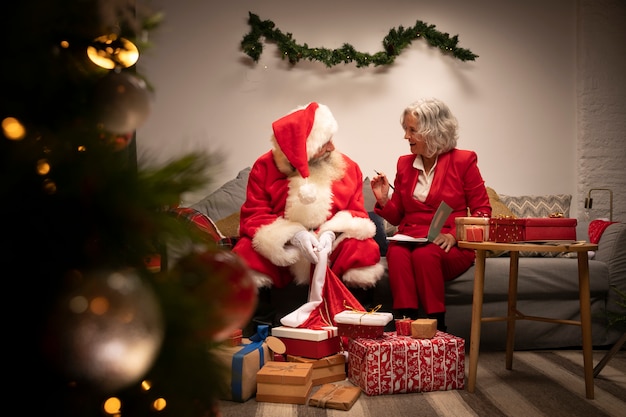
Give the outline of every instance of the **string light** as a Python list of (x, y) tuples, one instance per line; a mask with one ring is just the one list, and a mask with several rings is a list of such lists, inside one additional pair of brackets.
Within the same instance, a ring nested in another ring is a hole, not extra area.
[(100, 67), (107, 69), (113, 69), (119, 66), (127, 68), (133, 65), (138, 61), (139, 55), (138, 48), (131, 42), (125, 38), (119, 37), (115, 34), (111, 34), (97, 37), (87, 49), (87, 54), (90, 60)]

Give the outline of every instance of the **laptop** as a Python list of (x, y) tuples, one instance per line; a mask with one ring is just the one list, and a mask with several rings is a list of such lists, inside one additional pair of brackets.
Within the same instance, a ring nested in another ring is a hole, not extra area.
[(432, 242), (437, 237), (450, 214), (452, 213), (452, 208), (444, 201), (442, 201), (434, 215), (430, 225), (427, 237), (414, 237), (402, 234), (397, 234), (387, 237), (387, 241), (392, 241), (414, 243), (423, 243)]

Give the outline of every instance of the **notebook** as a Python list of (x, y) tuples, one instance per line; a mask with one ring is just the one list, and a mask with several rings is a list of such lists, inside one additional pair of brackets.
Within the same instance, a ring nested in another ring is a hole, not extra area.
[(397, 234), (387, 237), (387, 240), (392, 241), (416, 243), (421, 243), (432, 242), (439, 234), (448, 216), (452, 213), (452, 209), (449, 205), (442, 201), (434, 215), (430, 225), (427, 237), (414, 237), (402, 234)]

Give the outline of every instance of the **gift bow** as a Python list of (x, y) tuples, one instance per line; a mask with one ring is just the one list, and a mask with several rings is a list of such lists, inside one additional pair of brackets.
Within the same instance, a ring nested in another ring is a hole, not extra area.
[(373, 308), (368, 311), (360, 310), (354, 308), (349, 305), (344, 301), (344, 308), (351, 313), (359, 314), (361, 315), (359, 318), (359, 323), (361, 323), (363, 316), (371, 314), (374, 314), (383, 306), (380, 304)]
[(355, 313), (372, 314), (378, 311), (382, 306), (380, 303), (379, 305), (369, 310), (371, 311), (358, 310), (354, 308), (349, 305), (344, 301), (343, 305), (346, 310), (350, 310), (350, 311)]

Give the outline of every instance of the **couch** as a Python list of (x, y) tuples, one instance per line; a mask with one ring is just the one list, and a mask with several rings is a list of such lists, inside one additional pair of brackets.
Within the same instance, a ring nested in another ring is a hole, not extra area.
[[(578, 320), (579, 314), (577, 261), (573, 254), (546, 254), (521, 252), (519, 263), (518, 310), (529, 315)], [(592, 335), (594, 347), (605, 347), (614, 344), (624, 332), (624, 328), (608, 325), (607, 314), (622, 316), (626, 315), (626, 224), (615, 222), (606, 225), (599, 239), (597, 252), (590, 254), (589, 264), (591, 287)], [(227, 242), (236, 241), (239, 219), (239, 209), (244, 200), (249, 168), (245, 168), (233, 179), (190, 207), (211, 219)], [(580, 326), (558, 325), (536, 321), (519, 321), (516, 326), (516, 349), (524, 350), (533, 349), (575, 348), (582, 346)], [(516, 217), (545, 217), (557, 211), (568, 218), (571, 196), (562, 194), (545, 196), (514, 196), (499, 194), (488, 188), (494, 216), (512, 215)], [(474, 265), (460, 276), (446, 285), (447, 332), (469, 340), (472, 308)], [(494, 253), (486, 259), (483, 316), (502, 316), (506, 313), (508, 288), (509, 260), (506, 253)], [(259, 311), (253, 321), (267, 322), (274, 326), (281, 317), (297, 308), (307, 301), (307, 287), (293, 285), (283, 289), (266, 290), (260, 293), (267, 311)], [(386, 273), (375, 287), (367, 290), (353, 289), (353, 293), (367, 309), (380, 305), (380, 311), (392, 312), (392, 298)], [(481, 349), (504, 349), (506, 322), (483, 323), (481, 335)], [(381, 249), (381, 263), (386, 266), (386, 239), (395, 229), (371, 211), (370, 216), (378, 228), (376, 237)], [(589, 222), (577, 221), (577, 240), (589, 240)], [(366, 208), (372, 211), (375, 201), (366, 177), (363, 184)], [(264, 316), (268, 311), (275, 314), (272, 319)], [(394, 330), (392, 321), (385, 330)]]

